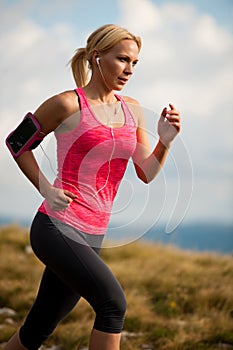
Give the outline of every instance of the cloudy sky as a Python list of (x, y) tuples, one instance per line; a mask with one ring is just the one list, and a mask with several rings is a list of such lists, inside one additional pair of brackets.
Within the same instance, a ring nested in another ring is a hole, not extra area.
[[(47, 98), (57, 93), (76, 87), (67, 64), (76, 48), (84, 46), (87, 36), (98, 27), (107, 23), (115, 23), (123, 26), (142, 37), (143, 45), (139, 63), (135, 71), (135, 75), (122, 93), (133, 97), (139, 100), (144, 109), (147, 120), (148, 130), (152, 144), (156, 142), (156, 125), (159, 112), (172, 101), (182, 113), (182, 132), (175, 142), (165, 167), (155, 182), (149, 186), (142, 185), (136, 178), (130, 165), (121, 189), (125, 196), (118, 196), (113, 213), (113, 221), (144, 223), (148, 226), (160, 220), (167, 222), (171, 229), (181, 221), (188, 222), (206, 221), (232, 223), (233, 219), (233, 157), (233, 101), (232, 97), (233, 85), (233, 0), (115, 0), (111, 1), (79, 0), (55, 1), (35, 0), (1, 1), (0, 6), (1, 83), (0, 106), (1, 137), (0, 150), (0, 191), (1, 195), (0, 214), (10, 216), (14, 219), (32, 217), (42, 198), (19, 171), (4, 144), (5, 137), (17, 124), (28, 111), (33, 111)], [(49, 168), (40, 149), (36, 151), (38, 159), (49, 175)], [(53, 139), (46, 140), (48, 152), (52, 149)]]

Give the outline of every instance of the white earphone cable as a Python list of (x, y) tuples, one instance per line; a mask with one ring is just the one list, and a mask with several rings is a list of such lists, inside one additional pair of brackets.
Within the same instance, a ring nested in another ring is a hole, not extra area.
[[(98, 193), (104, 189), (107, 185), (110, 176), (111, 170), (111, 161), (112, 161), (116, 146), (116, 143), (114, 133), (114, 129), (111, 125), (113, 123), (110, 123), (110, 130), (111, 135), (113, 143), (113, 145), (109, 160), (108, 161), (108, 172), (105, 183), (95, 194), (91, 194), (91, 192), (89, 189), (89, 193), (94, 199), (98, 194)], [(65, 181), (61, 179), (55, 171), (53, 167), (52, 163), (49, 157), (41, 144), (40, 143), (40, 147), (43, 153), (49, 164), (49, 166), (52, 172), (57, 179), (62, 183), (68, 185), (72, 187), (76, 190), (81, 194), (82, 194), (79, 188), (72, 184)], [(114, 117), (115, 116), (119, 113), (121, 106), (121, 104), (119, 104), (119, 105), (115, 111)], [(82, 183), (83, 187), (88, 187), (83, 184)], [(106, 111), (105, 109), (105, 113), (107, 114)]]

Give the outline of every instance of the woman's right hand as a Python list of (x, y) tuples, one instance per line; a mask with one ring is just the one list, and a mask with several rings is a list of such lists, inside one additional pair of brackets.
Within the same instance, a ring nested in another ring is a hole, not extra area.
[(57, 211), (61, 211), (67, 208), (76, 197), (73, 193), (67, 190), (63, 190), (52, 186), (48, 189), (47, 189), (45, 197), (47, 200), (52, 210)]

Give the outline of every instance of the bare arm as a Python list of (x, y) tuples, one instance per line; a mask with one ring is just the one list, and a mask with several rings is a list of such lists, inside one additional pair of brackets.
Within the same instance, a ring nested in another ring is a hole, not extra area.
[(146, 130), (145, 120), (143, 115), (139, 112), (138, 121), (137, 140), (137, 144), (135, 152), (133, 156), (133, 160), (135, 168), (137, 175), (143, 182), (148, 183), (152, 181), (156, 176), (160, 170), (163, 166), (167, 157), (168, 151), (170, 147), (173, 140), (176, 136), (180, 130), (180, 116), (179, 112), (175, 109), (174, 105), (170, 104), (170, 111), (164, 108), (161, 114), (158, 124), (158, 130), (159, 140), (153, 151), (151, 152), (148, 138)]
[[(43, 197), (47, 199), (50, 205), (53, 210), (62, 210), (66, 208), (75, 197), (75, 195), (67, 190), (63, 190), (53, 187), (41, 171), (35, 158), (32, 151), (26, 151), (17, 158), (16, 157), (16, 162), (21, 170)], [(53, 97), (46, 101), (38, 108), (34, 114), (41, 126), (44, 133), (47, 134), (55, 130), (60, 124), (64, 120), (73, 113), (77, 111), (77, 104), (73, 103), (75, 97), (72, 92), (68, 92)]]

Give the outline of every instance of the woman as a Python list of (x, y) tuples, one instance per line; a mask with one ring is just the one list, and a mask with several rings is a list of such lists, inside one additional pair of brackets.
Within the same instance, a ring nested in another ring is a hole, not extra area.
[[(171, 103), (170, 109), (164, 108), (158, 123), (159, 140), (153, 152), (150, 151), (143, 116), (138, 102), (131, 98), (118, 96), (114, 91), (121, 91), (133, 74), (141, 46), (141, 40), (123, 28), (113, 25), (105, 25), (93, 32), (88, 39), (86, 48), (78, 49), (71, 61), (72, 70), (78, 89), (64, 92), (45, 101), (29, 118), (36, 130), (29, 142), (24, 140), (19, 152), (14, 156), (19, 167), (45, 199), (34, 219), (31, 229), (31, 242), (34, 252), (46, 266), (43, 275), (37, 297), (23, 325), (7, 344), (5, 350), (38, 349), (59, 323), (73, 308), (81, 297), (85, 298), (94, 309), (96, 316), (90, 339), (89, 350), (119, 350), (126, 305), (124, 294), (121, 286), (99, 256), (100, 248), (108, 222), (114, 198), (130, 157), (132, 157), (137, 175), (143, 182), (148, 183), (155, 177), (163, 165), (172, 141), (180, 130), (180, 120), (179, 113)], [(54, 131), (57, 141), (58, 174), (53, 185), (43, 175), (31, 151), (46, 135)], [(8, 142), (8, 146), (12, 152), (13, 143)], [(17, 130), (24, 134), (23, 126)], [(88, 81), (88, 70), (92, 75)]]

